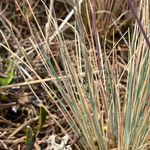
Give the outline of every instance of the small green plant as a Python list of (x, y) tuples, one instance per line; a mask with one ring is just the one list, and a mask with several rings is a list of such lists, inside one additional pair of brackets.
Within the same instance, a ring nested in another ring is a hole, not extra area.
[(37, 130), (35, 134), (33, 130), (30, 126), (27, 126), (26, 131), (26, 139), (25, 144), (26, 150), (32, 150), (35, 142), (35, 140), (39, 133), (42, 128), (43, 124), (44, 125), (46, 118), (46, 117), (48, 114), (46, 110), (43, 106), (40, 106), (39, 119), (38, 129)]
[(31, 127), (29, 126), (27, 126), (26, 131), (26, 137), (25, 146), (25, 150), (32, 150), (35, 142), (35, 136)]
[(5, 86), (3, 85), (9, 85), (11, 82), (14, 76), (14, 72), (15, 64), (12, 60), (9, 60), (8, 63), (6, 71), (4, 73), (5, 77), (0, 77), (0, 85), (3, 86), (1, 85)]
[(37, 136), (38, 134), (42, 128), (45, 122), (46, 118), (46, 117), (48, 114), (46, 110), (43, 106), (40, 107), (39, 120), (39, 124), (38, 125)]

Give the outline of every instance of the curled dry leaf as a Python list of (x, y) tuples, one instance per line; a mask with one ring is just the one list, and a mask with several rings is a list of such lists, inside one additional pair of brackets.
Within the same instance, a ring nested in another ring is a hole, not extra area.
[(25, 93), (19, 97), (18, 102), (20, 105), (24, 105), (30, 102), (31, 96), (29, 96), (29, 93)]

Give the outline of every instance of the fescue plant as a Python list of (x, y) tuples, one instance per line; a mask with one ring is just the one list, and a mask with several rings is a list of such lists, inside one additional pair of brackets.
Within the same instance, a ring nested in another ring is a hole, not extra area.
[[(149, 134), (149, 122), (150, 110), (149, 106), (150, 94), (150, 49), (143, 33), (144, 30), (147, 39), (149, 39), (150, 27), (150, 9), (149, 0), (142, 0), (136, 4), (136, 14), (138, 18), (133, 19), (131, 10), (129, 17), (126, 15), (127, 19), (121, 20), (124, 22), (119, 22), (120, 18), (128, 12), (120, 10), (120, 5), (127, 6), (126, 1), (118, 1), (119, 3), (109, 1), (82, 1), (83, 0), (72, 3), (74, 8), (64, 20), (58, 20), (62, 22), (59, 26), (53, 7), (53, 0), (48, 8), (42, 0), (47, 16), (47, 21), (44, 32), (41, 29), (33, 9), (27, 0), (28, 8), (36, 24), (37, 28), (33, 27), (28, 17), (25, 18), (28, 24), (31, 35), (29, 39), (31, 44), (31, 48), (25, 49), (18, 40), (9, 25), (6, 26), (19, 50), (19, 53), (12, 52), (4, 32), (0, 30), (0, 32), (6, 44), (0, 44), (4, 48), (10, 53), (23, 77), (25, 81), (22, 83), (18, 83), (7, 86), (3, 86), (0, 88), (6, 88), (18, 85), (28, 85), (31, 90), (40, 103), (56, 123), (61, 128), (63, 133), (67, 135), (67, 131), (52, 114), (38, 97), (31, 86), (34, 84), (40, 84), (51, 101), (56, 105), (58, 109), (63, 115), (73, 134), (79, 138), (74, 145), (75, 149), (96, 150), (107, 150), (111, 149), (126, 150), (148, 150), (150, 142)], [(36, 72), (27, 56), (35, 52), (39, 57), (40, 61), (47, 73), (47, 77), (43, 78)], [(68, 28), (74, 40), (66, 40), (65, 32)], [(110, 19), (105, 13), (115, 14), (116, 10), (118, 19), (114, 18)], [(130, 27), (126, 27), (126, 31), (122, 31), (122, 26), (126, 22), (130, 23)], [(98, 25), (98, 22), (103, 20), (102, 16), (97, 15), (100, 13), (105, 16), (103, 26)], [(56, 45), (57, 58), (55, 52), (51, 50), (51, 45)], [(70, 23), (68, 21), (74, 14), (74, 21)], [(83, 8), (86, 13), (86, 18), (83, 18)], [(139, 24), (139, 20), (142, 26), (143, 32)], [(37, 36), (33, 33), (36, 29)], [(114, 36), (119, 33), (119, 38)], [(23, 64), (26, 69), (21, 68)], [(103, 6), (109, 9), (100, 8)], [(101, 7), (97, 10), (96, 6)], [(108, 29), (112, 32), (109, 34)]]

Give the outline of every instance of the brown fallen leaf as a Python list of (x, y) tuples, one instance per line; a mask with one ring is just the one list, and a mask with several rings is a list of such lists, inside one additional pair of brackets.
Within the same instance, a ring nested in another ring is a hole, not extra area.
[(18, 104), (23, 105), (24, 105), (30, 102), (31, 96), (30, 97), (31, 93), (25, 93), (27, 92), (23, 93), (22, 96), (21, 94), (18, 100)]

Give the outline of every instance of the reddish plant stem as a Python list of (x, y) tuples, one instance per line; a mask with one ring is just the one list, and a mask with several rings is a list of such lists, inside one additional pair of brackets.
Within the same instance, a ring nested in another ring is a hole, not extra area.
[(147, 44), (149, 47), (150, 49), (150, 42), (145, 31), (141, 22), (137, 14), (136, 6), (135, 5), (135, 1), (133, 0), (128, 0), (129, 8), (130, 6), (131, 11), (133, 14), (138, 24), (145, 39), (147, 43)]

